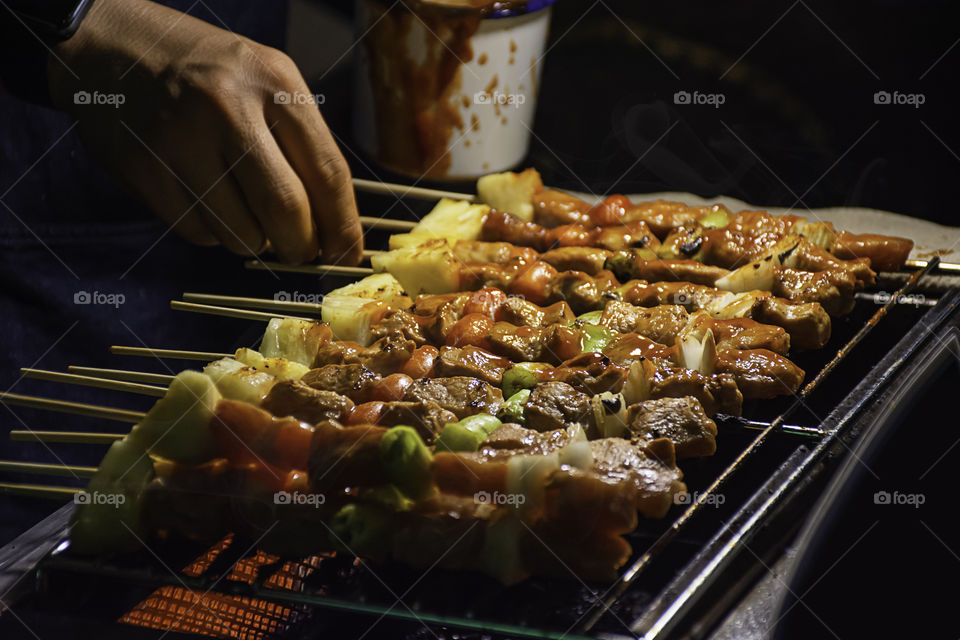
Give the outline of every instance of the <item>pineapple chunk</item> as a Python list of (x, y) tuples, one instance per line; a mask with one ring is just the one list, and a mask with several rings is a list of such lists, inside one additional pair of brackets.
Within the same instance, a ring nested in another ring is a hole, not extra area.
[(335, 340), (353, 341), (365, 346), (371, 343), (370, 328), (383, 314), (385, 306), (382, 302), (365, 298), (342, 297), (325, 298), (322, 309), (322, 320), (329, 324)]
[(187, 464), (198, 464), (214, 458), (217, 450), (209, 424), (213, 417), (215, 408), (222, 396), (214, 382), (208, 375), (187, 369), (175, 377), (165, 395), (156, 402), (141, 422), (136, 425), (128, 437), (138, 446), (142, 447), (155, 456)]
[(329, 298), (348, 297), (382, 301), (395, 308), (406, 309), (411, 306), (411, 300), (405, 293), (400, 283), (390, 273), (378, 273), (366, 277), (356, 282), (334, 290), (324, 295), (324, 305)]
[(397, 279), (409, 295), (414, 296), (424, 293), (434, 294), (451, 293), (459, 290), (459, 270), (460, 264), (451, 250), (448, 241), (441, 239), (432, 239), (421, 245), (408, 247), (373, 256), (370, 261), (375, 272), (389, 272)]
[(329, 335), (320, 330), (320, 323), (288, 318), (274, 318), (269, 322), (260, 347), (261, 353), (267, 358), (280, 357), (311, 367), (319, 349), (326, 341)]
[(507, 172), (487, 175), (480, 178), (477, 184), (477, 193), (481, 201), (502, 212), (510, 213), (525, 221), (532, 221), (534, 215), (533, 198), (535, 194), (544, 189), (540, 174), (534, 168), (529, 168), (520, 173)]
[(204, 373), (212, 379), (221, 395), (225, 398), (242, 401), (259, 406), (269, 391), (278, 381), (276, 377), (268, 373), (243, 364), (231, 358), (225, 358), (208, 364), (204, 369)]
[(431, 238), (475, 240), (480, 239), (482, 228), (490, 207), (484, 204), (476, 204), (463, 200), (454, 200), (443, 197), (431, 212), (424, 216), (410, 233), (394, 235), (389, 240), (389, 249), (397, 249), (420, 244)]
[(237, 349), (235, 359), (245, 365), (270, 374), (281, 380), (295, 380), (301, 378), (310, 368), (302, 364), (278, 357), (265, 358), (262, 354), (255, 350), (247, 348)]

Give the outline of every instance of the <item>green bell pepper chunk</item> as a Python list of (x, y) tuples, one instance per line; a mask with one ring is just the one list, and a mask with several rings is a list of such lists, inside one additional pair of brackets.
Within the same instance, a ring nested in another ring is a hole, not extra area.
[(380, 442), (379, 453), (380, 461), (388, 480), (409, 498), (416, 500), (428, 494), (433, 487), (431, 471), (432, 463), (432, 454), (415, 430), (408, 426), (396, 426), (387, 431)]
[(588, 324), (581, 327), (584, 334), (582, 353), (601, 352), (616, 335), (614, 332), (607, 328), (599, 325)]
[(373, 505), (349, 504), (341, 508), (330, 522), (330, 538), (334, 548), (347, 553), (380, 556), (388, 554), (390, 549), (390, 523), (389, 512)]
[(599, 324), (604, 310), (595, 310), (582, 314), (575, 319), (573, 326), (581, 327), (586, 324), (592, 324), (594, 325)]
[(504, 397), (508, 398), (511, 397), (521, 389), (532, 388), (540, 381), (537, 372), (550, 369), (550, 365), (543, 363), (516, 363), (502, 375), (501, 387)]
[(490, 414), (479, 414), (462, 419), (460, 422), (446, 424), (436, 442), (436, 450), (459, 451), (477, 451), (482, 443), (490, 433), (502, 424), (500, 420)]
[(525, 406), (531, 394), (531, 389), (522, 389), (508, 398), (504, 403), (499, 412), (498, 417), (501, 421), (521, 424), (525, 424)]

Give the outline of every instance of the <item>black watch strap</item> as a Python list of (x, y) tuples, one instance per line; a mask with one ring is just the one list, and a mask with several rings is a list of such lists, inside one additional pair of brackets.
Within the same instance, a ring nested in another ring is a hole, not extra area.
[(94, 0), (5, 0), (0, 5), (0, 81), (8, 91), (26, 100), (45, 106), (51, 106), (48, 83), (47, 68), (48, 57), (53, 46), (70, 38), (77, 30), (92, 5)]
[(28, 29), (48, 44), (55, 44), (70, 38), (76, 31), (92, 5), (93, 0), (7, 0), (6, 5), (13, 15), (13, 19), (21, 23), (20, 27)]

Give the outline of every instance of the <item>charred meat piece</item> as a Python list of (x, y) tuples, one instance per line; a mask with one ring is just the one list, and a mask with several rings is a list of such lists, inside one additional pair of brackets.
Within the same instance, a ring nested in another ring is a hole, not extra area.
[(765, 349), (756, 349), (747, 351), (727, 350), (717, 352), (716, 369), (718, 373), (731, 375), (736, 381), (737, 386), (746, 398), (769, 398), (797, 393), (806, 373), (785, 357)]
[(386, 314), (380, 321), (370, 326), (370, 335), (374, 341), (396, 331), (400, 332), (404, 338), (414, 341), (417, 346), (421, 346), (427, 343), (427, 339), (420, 324), (414, 315), (406, 311), (398, 310)]
[[(636, 508), (643, 515), (656, 518), (663, 517), (673, 504), (675, 495), (687, 490), (682, 480), (683, 474), (676, 465), (676, 453), (673, 444), (667, 439), (654, 440), (644, 446), (619, 438), (603, 438), (589, 442), (594, 461), (592, 472), (608, 483), (623, 482), (631, 484), (636, 492)], [(550, 488), (556, 487), (559, 474), (555, 474)], [(583, 472), (576, 469), (572, 469), (567, 472), (576, 475)]]
[(724, 277), (730, 273), (727, 269), (688, 259), (673, 259), (665, 260), (649, 258), (649, 252), (619, 251), (610, 255), (606, 265), (617, 277), (624, 281), (634, 278), (655, 282), (667, 281), (672, 282), (685, 282), (709, 286), (713, 286), (717, 279)]
[(588, 213), (592, 207), (583, 200), (565, 192), (549, 189), (544, 189), (534, 195), (533, 201), (534, 211), (534, 222), (549, 228), (567, 224), (578, 224), (586, 226), (592, 226), (592, 222)]
[(629, 406), (627, 414), (627, 427), (634, 441), (645, 445), (659, 438), (666, 438), (673, 442), (678, 458), (707, 456), (715, 454), (717, 429), (716, 424), (707, 416), (699, 402), (693, 397), (667, 398), (645, 401)]
[(716, 319), (703, 312), (697, 312), (695, 316), (691, 316), (691, 327), (701, 327), (708, 328), (713, 332), (718, 350), (727, 349), (736, 349), (743, 350), (764, 348), (783, 355), (787, 354), (790, 348), (790, 336), (784, 328), (773, 325), (763, 324), (747, 318), (734, 318), (723, 320)]
[(378, 420), (379, 425), (389, 427), (389, 426), (406, 425), (415, 428), (426, 443), (431, 444), (446, 424), (458, 422), (457, 416), (434, 402), (393, 401), (383, 403), (383, 407)]
[(406, 390), (404, 399), (409, 401), (424, 402), (434, 402), (454, 414), (460, 419), (480, 413), (488, 413), (496, 415), (503, 403), (502, 391), (481, 380), (464, 376), (424, 379), (417, 380)]
[(843, 315), (852, 311), (855, 305), (854, 291), (857, 283), (853, 274), (844, 270), (804, 271), (783, 267), (776, 267), (774, 285), (772, 291), (773, 295), (795, 302), (819, 302), (827, 313), (833, 316)]
[(565, 428), (574, 424), (579, 424), (587, 431), (592, 431), (596, 425), (589, 396), (575, 389), (569, 384), (554, 381), (537, 384), (532, 391), (524, 411), (529, 428), (542, 432)]
[(539, 251), (546, 251), (552, 247), (547, 242), (547, 230), (543, 225), (532, 222), (526, 222), (508, 213), (492, 210), (486, 216), (481, 232), (481, 239), (485, 241), (503, 241), (520, 246), (532, 247)]
[(347, 397), (334, 392), (316, 389), (298, 380), (286, 380), (275, 384), (262, 402), (263, 409), (278, 417), (291, 416), (308, 423), (315, 424), (329, 420), (343, 421), (355, 404)]
[(602, 303), (609, 299), (613, 299), (610, 294), (615, 288), (617, 283), (611, 271), (602, 271), (593, 276), (583, 272), (575, 271), (562, 271), (546, 284), (544, 295), (545, 301), (549, 303), (561, 301), (567, 302), (575, 314), (581, 314), (602, 307)]
[(743, 397), (732, 375), (715, 373), (707, 376), (693, 369), (673, 368), (655, 368), (652, 363), (648, 363), (649, 368), (650, 394), (653, 399), (672, 397), (676, 398), (690, 396), (695, 397), (710, 416), (720, 413), (737, 416), (741, 414)]
[(584, 353), (563, 363), (551, 372), (551, 380), (567, 383), (574, 388), (590, 395), (594, 395), (609, 391), (614, 393), (619, 392), (624, 383), (626, 375), (626, 369), (616, 365), (607, 357), (598, 353)]
[(364, 402), (368, 399), (372, 388), (381, 380), (381, 376), (361, 364), (331, 364), (309, 371), (300, 378), (301, 382), (315, 389), (334, 392), (348, 397), (355, 402)]
[(487, 339), (493, 352), (516, 362), (544, 362), (558, 364), (581, 353), (583, 336), (580, 330), (561, 325), (551, 325), (543, 328), (519, 327), (506, 323), (495, 323)]
[(462, 347), (441, 347), (439, 357), (434, 363), (436, 377), (444, 377), (467, 376), (478, 378), (496, 386), (500, 385), (503, 374), (512, 364), (510, 360), (490, 353), (481, 348), (474, 346)]
[(380, 442), (387, 429), (379, 426), (363, 425), (345, 427), (329, 422), (317, 424), (311, 440), (307, 471), (312, 491), (334, 495), (346, 487), (363, 487), (380, 485), (386, 481), (380, 462)]
[(560, 270), (572, 270), (581, 271), (592, 275), (603, 269), (612, 252), (606, 249), (583, 246), (570, 246), (553, 249), (542, 254), (539, 258)]
[(845, 231), (841, 231), (836, 235), (830, 248), (830, 252), (839, 259), (850, 260), (861, 258), (868, 258), (872, 268), (878, 271), (893, 272), (898, 271), (902, 268), (909, 256), (914, 244), (912, 240), (904, 238), (871, 234), (855, 234)]
[(406, 361), (410, 359), (417, 345), (413, 340), (406, 339), (401, 331), (394, 330), (367, 347), (361, 347), (355, 343), (343, 342), (331, 343), (319, 349), (314, 364), (315, 369), (330, 364), (362, 364), (373, 371), (382, 375), (388, 375), (400, 369)]
[(820, 349), (829, 341), (832, 327), (830, 317), (819, 303), (792, 303), (771, 295), (760, 299), (760, 306), (753, 318), (759, 322), (781, 326), (790, 334), (791, 344), (798, 349)]
[(621, 334), (613, 338), (603, 349), (602, 353), (610, 359), (614, 364), (626, 367), (638, 360), (645, 359), (651, 360), (661, 367), (668, 367), (675, 366), (677, 348), (665, 346), (638, 334)]
[(689, 316), (685, 308), (679, 305), (661, 305), (653, 307), (640, 307), (617, 300), (607, 302), (600, 320), (598, 323), (618, 333), (636, 333), (664, 345), (673, 345), (676, 337), (687, 324)]
[(567, 302), (558, 302), (547, 307), (542, 307), (518, 297), (509, 297), (499, 306), (495, 320), (506, 322), (519, 326), (526, 326), (538, 328), (555, 324), (570, 324), (576, 318)]

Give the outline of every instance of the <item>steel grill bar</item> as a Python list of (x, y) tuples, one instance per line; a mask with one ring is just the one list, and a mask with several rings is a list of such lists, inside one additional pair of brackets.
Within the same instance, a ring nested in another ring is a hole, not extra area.
[(717, 491), (760, 447), (774, 431), (781, 429), (787, 416), (803, 403), (806, 399), (846, 356), (887, 314), (896, 303), (896, 299), (912, 290), (921, 278), (935, 269), (939, 263), (939, 258), (935, 257), (920, 271), (915, 272), (884, 306), (880, 307), (856, 334), (840, 349), (832, 360), (828, 362), (816, 377), (804, 387), (787, 409), (773, 420), (734, 460), (707, 488), (698, 495), (697, 501), (690, 506), (621, 576), (612, 588), (598, 610), (592, 614), (582, 628), (583, 633), (589, 632), (594, 626), (642, 572), (666, 547)]

